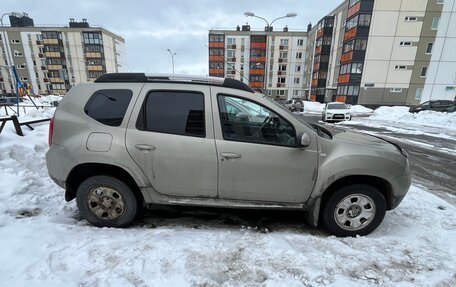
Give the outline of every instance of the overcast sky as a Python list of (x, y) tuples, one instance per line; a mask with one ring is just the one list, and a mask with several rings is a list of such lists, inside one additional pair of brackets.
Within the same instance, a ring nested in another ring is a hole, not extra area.
[(212, 28), (228, 28), (232, 29), (247, 22), (254, 28), (261, 28), (266, 25), (262, 20), (243, 16), (244, 11), (250, 11), (269, 20), (294, 12), (299, 15), (295, 18), (285, 18), (274, 23), (275, 30), (283, 28), (286, 24), (291, 29), (306, 29), (308, 22), (315, 24), (318, 20), (336, 7), (343, 0), (283, 0), (271, 1), (223, 0), (215, 1), (203, 0), (181, 1), (172, 0), (164, 1), (152, 1), (84, 0), (1, 0), (0, 14), (13, 11), (26, 12), (33, 18), (36, 25), (51, 24), (61, 24), (68, 25), (69, 17), (79, 21), (83, 18), (87, 18), (88, 22), (93, 25), (100, 25), (124, 37), (126, 42), (128, 70), (155, 73), (170, 73), (172, 68), (168, 48), (177, 53), (175, 57), (175, 67), (176, 73), (207, 74), (208, 65), (207, 52), (208, 30)]

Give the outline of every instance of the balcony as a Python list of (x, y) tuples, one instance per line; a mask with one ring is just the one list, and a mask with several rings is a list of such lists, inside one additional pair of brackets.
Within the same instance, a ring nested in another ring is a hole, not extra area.
[(211, 68), (213, 69), (209, 69), (209, 74), (211, 75), (218, 74), (222, 74), (223, 76), (224, 72), (224, 69), (222, 68)]
[(346, 16), (347, 20), (349, 18), (359, 11), (361, 7), (361, 2), (358, 2), (358, 3), (349, 8), (347, 14), (347, 18)]
[(236, 62), (236, 58), (234, 57), (230, 58), (227, 58), (226, 61), (229, 62)]
[(353, 51), (346, 53), (341, 56), (341, 63), (344, 63), (349, 61), (352, 60), (353, 56)]
[(61, 58), (62, 56), (60, 52), (45, 52), (45, 57), (50, 58)]
[(312, 86), (317, 86), (318, 84), (318, 79), (313, 79), (311, 83)]
[(47, 78), (43, 78), (44, 83), (45, 82), (49, 82), (49, 79)]
[(320, 54), (322, 50), (322, 46), (317, 46), (315, 49), (315, 54)]
[(314, 70), (319, 70), (320, 68), (320, 63), (315, 63), (314, 66)]
[(64, 79), (52, 77), (48, 79), (51, 81), (49, 82), (56, 83), (63, 83), (64, 81)]
[(344, 37), (344, 41), (347, 41), (351, 39), (356, 36), (357, 32), (357, 27), (355, 27), (345, 32)]
[(265, 42), (263, 43), (251, 43), (250, 46), (251, 49), (266, 49), (266, 44)]
[(265, 71), (264, 69), (252, 68), (254, 69), (250, 69), (250, 71), (249, 71), (251, 75), (262, 75), (266, 72)]
[(228, 75), (235, 75), (236, 73), (236, 71), (234, 70), (229, 70), (225, 73)]
[(45, 53), (39, 53), (38, 56), (40, 58), (46, 58), (44, 54)]
[(250, 58), (250, 62), (264, 62), (266, 61), (266, 57), (265, 56), (262, 56), (258, 57), (252, 57)]
[(235, 44), (233, 45), (227, 45), (227, 49), (236, 49), (236, 45)]
[(288, 73), (285, 71), (279, 71), (278, 70), (277, 75), (285, 75)]
[(36, 39), (36, 44), (39, 45), (43, 45), (43, 41), (37, 40)]
[(48, 70), (61, 70), (63, 68), (62, 65), (49, 65), (47, 66)]
[(45, 66), (41, 66), (41, 70), (47, 70), (47, 67)]
[(280, 45), (279, 48), (279, 50), (288, 50), (289, 48), (289, 46)]
[(279, 63), (283, 63), (288, 62), (288, 59), (286, 58), (279, 58), (278, 61)]
[(262, 83), (264, 82), (254, 81), (250, 81), (250, 84), (249, 82), (250, 87), (257, 88), (262, 88), (264, 84)]
[(337, 95), (336, 98), (336, 102), (340, 102), (345, 103), (346, 101), (346, 96)]
[(87, 68), (90, 71), (102, 71), (103, 69), (102, 65), (88, 65)]
[(322, 37), (324, 33), (324, 28), (322, 28), (317, 31), (316, 36), (317, 39)]
[(345, 75), (340, 75), (338, 78), (338, 83), (348, 83), (350, 80), (350, 74), (343, 74)]
[(57, 39), (43, 39), (43, 44), (47, 45), (52, 44), (59, 44), (59, 40)]
[(212, 48), (224, 48), (224, 42), (209, 42), (209, 47)]
[(85, 54), (86, 58), (101, 58), (101, 53), (99, 52), (88, 52)]
[(286, 87), (286, 84), (284, 83), (277, 83), (276, 87), (278, 88), (285, 87)]

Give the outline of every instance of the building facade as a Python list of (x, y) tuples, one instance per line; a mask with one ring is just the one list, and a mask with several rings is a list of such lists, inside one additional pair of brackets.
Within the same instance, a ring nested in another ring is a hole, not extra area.
[[(81, 22), (76, 22), (71, 18), (68, 26), (58, 26), (54, 27), (34, 25), (32, 19), (27, 16), (20, 17), (10, 16), (11, 26), (4, 27), (0, 34), (0, 44), (2, 55), (0, 59), (0, 66), (11, 66), (8, 54), (9, 49), (12, 63), (15, 67), (21, 81), (29, 83), (35, 94), (48, 94), (55, 93), (64, 94), (74, 85), (78, 83), (92, 81), (104, 73), (123, 71), (125, 64), (125, 39), (101, 27), (91, 27), (85, 19)], [(13, 91), (14, 82), (8, 69), (0, 69), (0, 90), (4, 93), (9, 93)]]
[[(454, 0), (347, 0), (321, 20), (308, 34), (315, 36), (307, 48), (312, 50), (305, 52), (309, 57), (313, 54), (312, 79), (306, 82), (306, 89), (310, 89), (309, 98), (321, 102), (336, 101), (369, 106), (390, 105), (412, 105), (419, 104), (422, 98), (429, 98), (433, 89), (440, 95), (445, 88), (445, 93), (451, 93), (455, 84), (451, 82), (451, 77), (438, 77), (438, 73), (448, 74), (454, 65), (454, 53), (451, 52), (454, 22)], [(434, 89), (431, 86), (441, 87)], [(446, 42), (446, 48), (442, 48)]]
[(268, 95), (274, 98), (282, 98), (303, 97), (306, 78), (305, 56), (307, 41), (307, 32), (297, 31), (289, 31), (287, 27), (280, 31), (273, 31), (271, 27), (266, 27), (264, 31), (253, 31), (248, 24), (233, 30), (209, 30), (209, 75), (211, 76), (237, 79), (248, 84), (253, 88), (263, 91)]

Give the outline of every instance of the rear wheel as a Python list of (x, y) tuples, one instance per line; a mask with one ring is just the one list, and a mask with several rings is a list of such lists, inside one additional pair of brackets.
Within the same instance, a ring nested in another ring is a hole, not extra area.
[(135, 218), (138, 212), (138, 201), (135, 195), (129, 186), (114, 177), (106, 176), (93, 176), (83, 181), (78, 188), (76, 196), (78, 207), (82, 216), (88, 221), (94, 225), (100, 227), (125, 227), (131, 224)]
[(323, 221), (328, 231), (332, 234), (338, 236), (346, 236), (367, 235), (376, 229), (380, 224), (385, 216), (386, 208), (386, 200), (380, 191), (371, 186), (363, 184), (354, 184), (342, 188), (330, 196), (327, 200), (323, 210)]

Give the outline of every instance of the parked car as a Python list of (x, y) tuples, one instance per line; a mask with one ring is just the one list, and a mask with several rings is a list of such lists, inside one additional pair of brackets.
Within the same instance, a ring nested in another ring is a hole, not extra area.
[(283, 105), (292, 112), (303, 112), (304, 108), (304, 104), (302, 100), (300, 99), (289, 99), (285, 101)]
[(351, 114), (350, 110), (347, 106), (346, 104), (338, 102), (329, 102), (331, 103), (327, 103), (323, 109), (322, 116), (322, 121), (326, 122), (333, 121), (340, 121), (351, 120)]
[(447, 110), (449, 108), (455, 105), (455, 102), (450, 100), (432, 100), (423, 103), (417, 106), (411, 107), (410, 106), (409, 112), (413, 113), (417, 113), (421, 111), (427, 110), (434, 111), (443, 112)]
[(456, 104), (446, 109), (445, 112), (451, 113), (456, 112)]
[[(313, 225), (324, 224), (330, 233), (339, 236), (367, 235), (382, 223), (386, 211), (397, 207), (408, 191), (411, 181), (407, 153), (398, 145), (378, 137), (352, 132), (332, 132), (319, 125), (306, 123), (303, 119), (267, 97), (257, 93), (244, 83), (231, 79), (169, 75), (121, 74), (104, 74), (94, 82), (75, 85), (61, 101), (50, 124), (49, 140), (50, 147), (46, 155), (48, 172), (54, 182), (65, 189), (65, 198), (68, 202), (76, 198), (80, 214), (93, 225), (103, 227), (124, 227), (130, 225), (143, 207), (152, 207), (156, 204), (268, 209), (291, 209), (308, 211), (307, 221)], [(243, 109), (232, 109), (233, 103)]]

